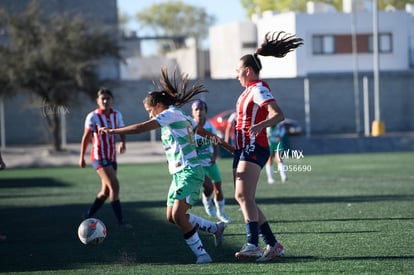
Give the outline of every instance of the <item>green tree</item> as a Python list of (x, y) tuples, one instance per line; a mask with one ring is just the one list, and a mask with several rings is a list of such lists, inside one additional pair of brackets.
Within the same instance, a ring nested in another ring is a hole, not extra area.
[[(136, 14), (136, 19), (142, 26), (142, 27), (150, 30), (154, 36), (176, 36), (195, 37), (198, 42), (207, 37), (209, 27), (215, 22), (216, 18), (213, 16), (208, 14), (205, 9), (186, 4), (181, 1), (168, 1), (166, 2), (158, 3), (148, 7), (148, 8), (142, 10)], [(175, 46), (180, 47), (177, 44)]]
[(118, 10), (118, 23), (120, 30), (125, 30), (126, 28), (127, 23), (130, 21), (130, 17), (127, 13), (123, 13)]
[[(0, 10), (0, 29), (4, 29), (7, 43), (0, 44), (0, 82), (0, 96), (23, 91), (27, 91), (39, 97), (46, 106), (53, 106), (53, 110), (63, 110), (75, 102), (80, 94), (85, 94), (93, 98), (98, 88), (106, 82), (98, 77), (96, 68), (102, 58), (112, 58), (121, 59), (119, 48), (116, 38), (110, 31), (102, 28), (93, 28), (94, 25), (78, 16), (72, 17), (62, 14), (49, 17), (42, 13), (35, 1), (31, 3), (22, 14), (10, 14), (5, 9)], [(58, 111), (43, 113), (51, 133), (54, 151), (61, 151), (60, 122), (60, 115)]]
[[(302, 12), (306, 11), (306, 4), (309, 0), (280, 0), (276, 1), (272, 0), (240, 0), (240, 2), (250, 18), (254, 13), (261, 13), (264, 11), (269, 10), (282, 12), (285, 11), (298, 11)], [(387, 5), (391, 5), (398, 9), (404, 9), (405, 5), (411, 2), (406, 0), (378, 0), (379, 9), (384, 9)], [(342, 0), (320, 0), (315, 2), (320, 2), (330, 4), (334, 6), (338, 11), (342, 11)]]

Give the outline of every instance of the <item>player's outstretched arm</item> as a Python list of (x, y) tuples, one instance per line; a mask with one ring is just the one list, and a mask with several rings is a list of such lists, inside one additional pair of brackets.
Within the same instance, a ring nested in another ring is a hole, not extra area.
[(127, 135), (134, 134), (138, 134), (146, 132), (160, 128), (159, 124), (156, 120), (152, 119), (151, 119), (144, 122), (127, 126), (113, 129), (104, 127), (99, 128), (98, 131), (99, 134), (121, 134)]
[(235, 148), (231, 145), (218, 136), (208, 131), (202, 127), (200, 126), (198, 126), (196, 130), (196, 133), (201, 136), (208, 138), (209, 138), (212, 143), (218, 144), (228, 151), (233, 154), (235, 150)]

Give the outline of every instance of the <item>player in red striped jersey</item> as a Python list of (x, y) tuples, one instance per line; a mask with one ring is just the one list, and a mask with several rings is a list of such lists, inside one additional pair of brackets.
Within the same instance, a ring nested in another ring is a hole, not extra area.
[[(234, 154), (233, 167), (235, 190), (235, 198), (239, 204), (244, 217), (247, 239), (247, 243), (234, 255), (238, 258), (256, 258), (260, 262), (272, 260), (273, 258), (284, 254), (284, 248), (276, 239), (263, 213), (257, 205), (255, 199), (256, 189), (260, 174), (270, 155), (269, 146), (266, 132), (266, 128), (274, 125), (284, 120), (284, 114), (271, 93), (270, 88), (266, 82), (260, 79), (259, 75), (262, 68), (261, 62), (258, 55), (266, 56), (283, 57), (289, 52), (303, 44), (303, 40), (285, 32), (275, 32), (266, 34), (263, 44), (258, 48), (254, 54), (248, 54), (241, 57), (236, 72), (240, 83), (245, 89), (238, 99), (236, 106), (236, 114), (234, 122), (236, 150)], [(258, 244), (260, 234), (266, 246), (263, 251)]]
[[(116, 173), (117, 168), (116, 155), (117, 151), (116, 144), (116, 135), (102, 134), (98, 134), (98, 129), (102, 127), (115, 128), (123, 127), (124, 125), (122, 114), (117, 110), (112, 108), (113, 96), (111, 91), (105, 88), (101, 88), (97, 93), (97, 101), (98, 108), (88, 114), (85, 121), (84, 133), (82, 137), (79, 164), (83, 169), (86, 165), (85, 160), (85, 154), (90, 141), (92, 140), (92, 146), (90, 159), (93, 166), (96, 170), (101, 180), (101, 189), (97, 195), (95, 200), (82, 218), (88, 218), (92, 216), (99, 210), (109, 196), (110, 202), (118, 223), (122, 227), (132, 227), (124, 221), (122, 209), (119, 196), (120, 186)], [(124, 153), (126, 150), (125, 135), (120, 135), (119, 153)]]

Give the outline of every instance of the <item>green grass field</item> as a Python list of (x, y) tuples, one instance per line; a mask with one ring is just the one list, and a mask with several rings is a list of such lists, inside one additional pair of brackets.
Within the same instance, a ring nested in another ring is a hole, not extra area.
[[(104, 221), (108, 229), (108, 236), (101, 245), (93, 247), (83, 245), (76, 236), (81, 215), (93, 200), (100, 185), (98, 177), (91, 167), (84, 169), (73, 167), (25, 169), (11, 169), (0, 172), (0, 231), (7, 234), (8, 240), (0, 242), (0, 273), (20, 272), (27, 274), (294, 274), (414, 274), (414, 153), (379, 153), (372, 154), (306, 156), (302, 158), (285, 160), (292, 170), (307, 170), (288, 172), (289, 181), (285, 184), (268, 185), (263, 171), (257, 194), (257, 201), (266, 215), (278, 239), (286, 248), (285, 256), (275, 261), (259, 264), (251, 260), (236, 260), (233, 255), (245, 241), (244, 225), (241, 213), (233, 197), (233, 188), (230, 159), (221, 159), (219, 163), (222, 172), (224, 192), (227, 198), (227, 212), (233, 221), (226, 229), (224, 245), (220, 248), (214, 248), (212, 236), (201, 233), (202, 241), (215, 262), (207, 265), (194, 265), (195, 257), (185, 243), (179, 230), (165, 220), (165, 198), (171, 178), (165, 163), (153, 164), (120, 165), (121, 197), (126, 218), (135, 227), (131, 230), (117, 228), (112, 211), (108, 202), (96, 216)], [(191, 211), (203, 217), (207, 217), (200, 203)]]

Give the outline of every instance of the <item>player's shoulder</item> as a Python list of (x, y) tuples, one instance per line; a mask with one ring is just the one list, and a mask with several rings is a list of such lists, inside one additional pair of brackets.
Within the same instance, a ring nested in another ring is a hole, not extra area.
[(122, 115), (121, 111), (119, 109), (113, 108), (112, 107), (112, 112), (118, 114)]
[(92, 119), (92, 118), (97, 116), (99, 114), (98, 109), (96, 109), (91, 111), (86, 115), (86, 119)]

